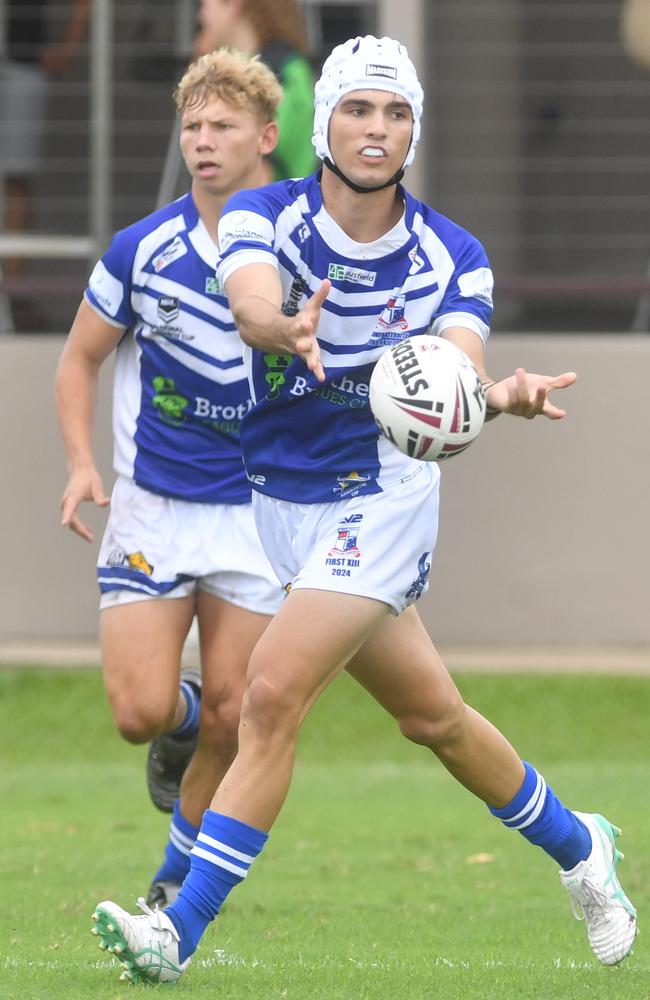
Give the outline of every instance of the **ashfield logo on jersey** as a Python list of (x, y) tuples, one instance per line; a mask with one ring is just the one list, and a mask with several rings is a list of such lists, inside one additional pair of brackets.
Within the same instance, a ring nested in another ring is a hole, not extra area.
[(381, 76), (396, 80), (397, 78), (397, 71), (396, 67), (377, 64), (366, 64), (366, 76)]
[(163, 323), (168, 324), (177, 319), (179, 315), (179, 298), (170, 296), (160, 296), (157, 305), (157, 313), (159, 318)]
[(205, 294), (216, 295), (223, 294), (223, 289), (217, 277), (211, 276), (205, 278)]
[(152, 265), (156, 273), (158, 273), (174, 261), (187, 254), (188, 248), (180, 236), (176, 236), (173, 241), (164, 248), (157, 256), (152, 259)]
[(328, 279), (335, 281), (346, 281), (352, 283), (370, 286), (374, 286), (377, 276), (376, 272), (359, 269), (332, 262), (328, 264)]

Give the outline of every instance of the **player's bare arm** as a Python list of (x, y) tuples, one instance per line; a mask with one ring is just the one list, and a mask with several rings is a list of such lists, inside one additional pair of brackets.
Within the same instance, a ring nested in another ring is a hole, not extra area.
[(89, 542), (93, 542), (93, 531), (77, 514), (80, 503), (88, 500), (103, 508), (110, 503), (95, 463), (92, 440), (97, 380), (100, 366), (116, 346), (123, 333), (123, 328), (113, 326), (102, 319), (86, 302), (82, 300), (62, 354), (57, 370), (55, 387), (57, 412), (67, 458), (69, 478), (61, 500), (62, 525), (69, 528)]
[(280, 280), (275, 267), (265, 264), (251, 264), (237, 270), (226, 280), (225, 287), (234, 319), (242, 339), (248, 345), (259, 349), (299, 355), (320, 381), (324, 381), (325, 377), (316, 334), (322, 305), (331, 287), (329, 280), (324, 280), (318, 290), (294, 316), (287, 316), (282, 313), (282, 290)]
[(488, 375), (485, 366), (485, 352), (482, 339), (472, 330), (459, 327), (447, 328), (442, 335), (445, 339), (449, 339), (469, 356), (485, 388), (486, 402), (490, 409), (530, 419), (542, 414), (550, 419), (560, 419), (566, 416), (566, 411), (555, 405), (549, 398), (551, 390), (569, 387), (575, 383), (577, 376), (575, 372), (566, 372), (556, 376), (541, 375), (527, 372), (522, 368), (517, 368), (514, 374), (503, 379), (495, 380)]

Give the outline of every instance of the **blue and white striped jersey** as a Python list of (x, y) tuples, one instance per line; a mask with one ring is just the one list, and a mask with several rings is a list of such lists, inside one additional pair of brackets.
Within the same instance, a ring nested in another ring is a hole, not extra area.
[(254, 405), (242, 423), (242, 448), (248, 476), (256, 490), (281, 499), (307, 503), (332, 501), (375, 491), (412, 473), (418, 463), (403, 455), (380, 434), (369, 409), (369, 379), (377, 359), (386, 348), (410, 336), (430, 332), (438, 335), (451, 326), (465, 326), (485, 340), (492, 309), (492, 276), (484, 250), (474, 237), (400, 188), (405, 207), (404, 217), (390, 232), (371, 244), (357, 244), (344, 233), (323, 207), (317, 174), (304, 179), (283, 181), (257, 190), (240, 192), (228, 201), (219, 225), (220, 260), (217, 273), (222, 285), (237, 268), (256, 261), (276, 263), (283, 287), (283, 312), (295, 313), (327, 277), (333, 286), (321, 312), (318, 337), (327, 382), (320, 384), (299, 357), (243, 348)]
[(188, 501), (217, 503), (249, 503), (251, 490), (244, 471), (239, 437), (240, 421), (252, 404), (242, 357), (242, 346), (226, 300), (215, 276), (217, 249), (199, 216), (191, 194), (187, 195), (116, 234), (108, 250), (94, 268), (85, 293), (86, 300), (107, 322), (126, 329), (117, 349), (114, 382), (113, 417), (115, 470), (151, 492)]

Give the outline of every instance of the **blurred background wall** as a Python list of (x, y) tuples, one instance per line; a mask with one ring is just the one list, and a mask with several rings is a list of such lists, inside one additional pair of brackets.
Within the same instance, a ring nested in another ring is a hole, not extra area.
[[(431, 589), (420, 605), (432, 635), (443, 643), (540, 644), (650, 644), (650, 617), (648, 613), (650, 530), (647, 510), (650, 482), (647, 388), (650, 365), (650, 339), (638, 335), (562, 336), (496, 334), (489, 348), (490, 370), (498, 375), (509, 372), (520, 362), (533, 371), (578, 371), (580, 381), (562, 397), (569, 414), (563, 421), (526, 421), (503, 416), (488, 424), (468, 452), (442, 465), (441, 531), (433, 566)], [(96, 548), (59, 527), (59, 501), (66, 479), (65, 461), (52, 411), (52, 374), (63, 340), (60, 336), (5, 339), (0, 345), (0, 392), (5, 414), (2, 435), (2, 513), (0, 539), (3, 563), (0, 637), (95, 637), (97, 628)], [(110, 370), (102, 378), (96, 428), (97, 454), (107, 487), (111, 482)], [(104, 515), (84, 505), (84, 512), (100, 536)]]
[[(497, 276), (491, 369), (499, 375), (518, 362), (541, 371), (578, 370), (581, 379), (567, 399), (570, 419), (559, 423), (498, 420), (462, 459), (445, 467), (441, 535), (431, 591), (423, 603), (434, 635), (445, 641), (534, 642), (649, 642), (646, 505), (650, 485), (647, 404), (650, 230), (650, 71), (638, 54), (631, 58), (621, 33), (621, 0), (578, 0), (555, 3), (532, 0), (303, 0), (316, 71), (332, 45), (356, 33), (389, 33), (405, 41), (422, 77), (426, 95), (421, 146), (408, 178), (409, 188), (482, 238)], [(0, 276), (0, 386), (6, 414), (0, 438), (3, 574), (0, 635), (94, 636), (97, 623), (93, 549), (58, 529), (58, 504), (66, 473), (51, 403), (54, 367), (92, 263), (113, 231), (155, 209), (173, 128), (172, 90), (190, 56), (195, 0), (93, 0), (92, 17), (104, 19), (103, 35), (92, 30), (71, 73), (50, 85), (44, 168), (35, 179), (33, 235), (90, 238), (85, 255), (31, 255), (21, 287)], [(110, 482), (109, 376), (106, 371), (98, 419), (98, 450)], [(34, 301), (41, 321), (24, 327), (11, 321), (13, 300), (27, 296)], [(108, 211), (98, 227), (95, 170), (103, 170)], [(51, 7), (51, 34), (69, 13), (69, 0), (55, 0)], [(97, 131), (108, 113), (104, 155), (97, 161)], [(8, 247), (0, 233), (0, 269)], [(1, 26), (7, 0), (0, 0)]]

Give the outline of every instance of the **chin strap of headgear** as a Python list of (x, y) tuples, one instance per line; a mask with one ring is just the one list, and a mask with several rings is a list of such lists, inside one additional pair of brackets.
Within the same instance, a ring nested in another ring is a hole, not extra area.
[(357, 184), (347, 177), (333, 161), (328, 156), (323, 160), (323, 164), (346, 184), (349, 188), (358, 193), (363, 194), (367, 194), (377, 192), (398, 184), (404, 175), (404, 167), (401, 167), (392, 177), (382, 184), (373, 186), (362, 186)]

